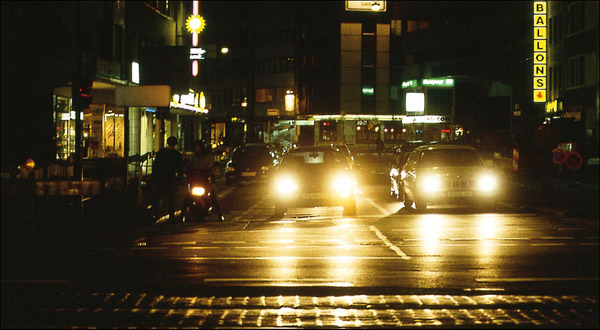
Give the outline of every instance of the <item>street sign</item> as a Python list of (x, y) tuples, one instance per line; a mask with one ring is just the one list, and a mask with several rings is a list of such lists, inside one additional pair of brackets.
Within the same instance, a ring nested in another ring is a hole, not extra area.
[(159, 107), (169, 107), (171, 99), (171, 87), (168, 85), (143, 85), (141, 86), (117, 86), (115, 92), (115, 100), (117, 106), (136, 106)]
[(565, 162), (567, 154), (565, 151), (559, 148), (557, 148), (553, 150), (553, 162), (556, 164), (561, 164)]
[(534, 90), (534, 102), (546, 102), (546, 90)]
[(576, 151), (570, 153), (566, 156), (565, 163), (566, 167), (570, 169), (579, 169), (581, 166), (583, 162), (581, 155), (579, 155)]

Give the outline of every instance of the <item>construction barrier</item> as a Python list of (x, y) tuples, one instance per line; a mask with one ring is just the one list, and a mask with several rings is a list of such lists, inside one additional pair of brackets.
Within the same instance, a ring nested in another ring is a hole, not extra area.
[(103, 186), (101, 181), (36, 181), (34, 193), (37, 196), (50, 196), (65, 195), (69, 196), (86, 195), (98, 195), (102, 193)]
[(513, 155), (512, 170), (516, 172), (517, 170), (518, 172), (519, 154), (519, 150), (518, 148), (514, 148), (513, 151)]

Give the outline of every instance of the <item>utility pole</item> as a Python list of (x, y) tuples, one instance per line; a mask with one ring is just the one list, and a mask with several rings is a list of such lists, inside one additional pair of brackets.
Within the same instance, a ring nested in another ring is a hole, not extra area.
[[(255, 95), (255, 32), (254, 5), (249, 4), (249, 13), (250, 23), (248, 43), (249, 61), (249, 75), (247, 79), (247, 99), (246, 126), (252, 124), (254, 120), (255, 102), (256, 104)], [(254, 127), (250, 127), (250, 135), (254, 140)], [(248, 142), (248, 131), (246, 131), (245, 142)]]
[[(83, 180), (82, 162), (81, 158), (82, 154), (82, 148), (81, 144), (82, 140), (82, 122), (81, 118), (82, 110), (79, 100), (80, 91), (80, 86), (82, 75), (82, 55), (80, 38), (81, 24), (81, 2), (75, 2), (75, 13), (74, 17), (75, 23), (75, 28), (74, 32), (75, 36), (73, 44), (74, 58), (74, 64), (72, 76), (72, 106), (75, 113), (75, 151), (73, 167), (74, 165), (74, 179), (79, 181)], [(83, 195), (81, 195), (76, 198), (77, 213), (78, 219), (78, 224), (83, 224)]]

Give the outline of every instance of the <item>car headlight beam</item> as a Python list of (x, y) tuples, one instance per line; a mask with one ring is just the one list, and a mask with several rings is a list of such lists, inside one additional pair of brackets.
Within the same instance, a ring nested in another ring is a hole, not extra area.
[(496, 189), (497, 187), (497, 180), (495, 176), (490, 174), (486, 174), (481, 176), (478, 180), (477, 185), (478, 189), (484, 191), (492, 191)]
[(421, 186), (424, 191), (431, 192), (439, 191), (441, 188), (441, 182), (439, 178), (435, 176), (428, 176), (423, 179)]
[(275, 185), (275, 189), (277, 193), (284, 195), (288, 195), (293, 193), (298, 190), (298, 185), (296, 181), (292, 178), (289, 177), (278, 179)]
[(202, 196), (206, 193), (205, 188), (201, 187), (192, 187), (191, 191), (192, 195), (197, 196)]
[(344, 175), (336, 177), (332, 182), (332, 186), (333, 190), (340, 194), (343, 197), (347, 197), (353, 192), (355, 184), (355, 182), (352, 178), (352, 177), (345, 175)]

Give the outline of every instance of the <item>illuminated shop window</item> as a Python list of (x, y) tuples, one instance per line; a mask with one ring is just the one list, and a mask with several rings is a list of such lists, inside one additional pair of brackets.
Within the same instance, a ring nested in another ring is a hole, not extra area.
[(324, 121), (320, 123), (320, 141), (336, 141), (337, 133), (337, 123), (334, 121)]

